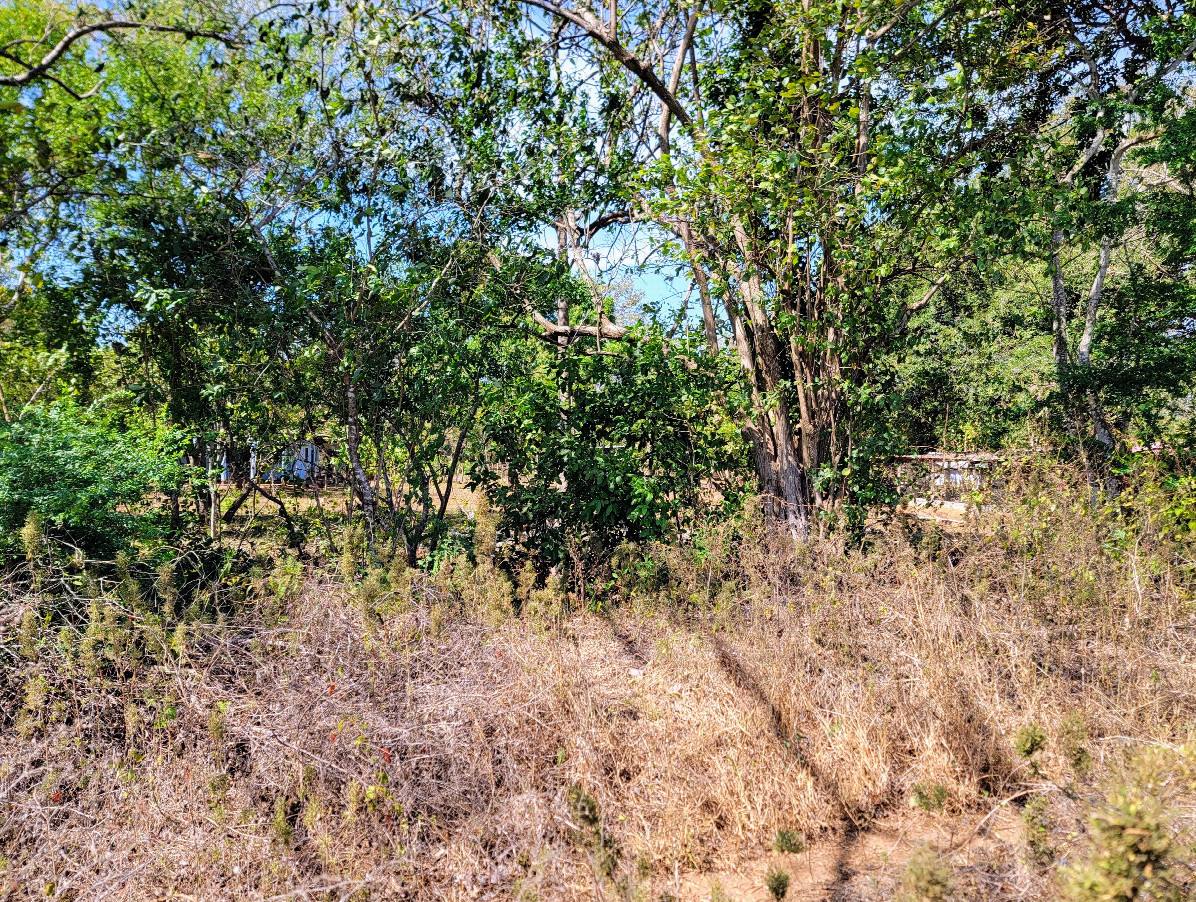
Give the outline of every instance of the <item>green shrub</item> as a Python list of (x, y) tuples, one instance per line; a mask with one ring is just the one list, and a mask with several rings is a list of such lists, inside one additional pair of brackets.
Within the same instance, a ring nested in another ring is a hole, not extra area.
[(0, 541), (12, 552), (18, 535), (30, 557), (38, 543), (35, 531), (40, 525), (86, 551), (110, 553), (137, 537), (162, 528), (162, 515), (145, 504), (152, 491), (177, 491), (186, 481), (188, 470), (178, 461), (183, 437), (174, 431), (131, 423), (114, 424), (95, 411), (80, 409), (67, 401), (31, 408), (14, 423), (0, 423)]
[(790, 876), (786, 871), (773, 867), (767, 872), (765, 880), (765, 885), (772, 897), (778, 901), (784, 899), (787, 894), (790, 884)]
[(805, 848), (804, 837), (796, 831), (780, 830), (777, 833), (773, 843), (773, 850), (779, 853), (787, 853), (794, 854), (803, 852)]
[(1184, 897), (1174, 869), (1174, 843), (1165, 805), (1149, 787), (1130, 784), (1117, 787), (1110, 795), (1107, 804), (1090, 818), (1090, 846), (1087, 858), (1065, 875), (1065, 887), (1069, 897), (1079, 902), (1132, 902), (1136, 900), (1178, 900)]

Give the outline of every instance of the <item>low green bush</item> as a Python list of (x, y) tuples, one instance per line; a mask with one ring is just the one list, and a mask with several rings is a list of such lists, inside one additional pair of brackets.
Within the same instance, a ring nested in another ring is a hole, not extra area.
[(153, 493), (182, 491), (188, 481), (188, 468), (181, 463), (182, 435), (175, 431), (138, 422), (116, 422), (109, 416), (64, 401), (31, 408), (12, 423), (0, 423), (0, 552), (13, 553), (30, 544), (33, 537), (21, 533), (30, 523), (37, 524), (89, 554), (109, 554), (148, 534), (163, 531), (168, 522), (164, 506), (146, 504)]

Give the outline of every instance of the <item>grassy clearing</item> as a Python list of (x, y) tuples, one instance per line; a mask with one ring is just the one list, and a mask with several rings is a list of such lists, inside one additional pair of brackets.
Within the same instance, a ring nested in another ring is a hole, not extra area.
[(169, 575), (93, 585), (81, 610), (51, 591), (48, 558), (10, 587), (4, 615), (3, 737), (0, 741), (0, 872), (4, 898), (225, 898), (766, 899), (1181, 899), (1193, 893), (1196, 832), (1196, 618), (1183, 505), (1159, 491), (1128, 497), (1120, 514), (1091, 514), (1064, 482), (1031, 482), (1003, 516), (944, 534), (922, 523), (891, 523), (859, 551), (832, 539), (801, 545), (741, 524), (707, 531), (692, 548), (623, 549), (606, 576), (601, 610), (583, 610), (556, 580), (508, 579), (493, 561), (493, 539), (479, 529), (476, 564), (462, 557), (433, 574), (400, 566), (364, 572), (351, 559), (326, 570), (282, 558), (245, 576), (236, 601), (205, 596), (166, 616)]

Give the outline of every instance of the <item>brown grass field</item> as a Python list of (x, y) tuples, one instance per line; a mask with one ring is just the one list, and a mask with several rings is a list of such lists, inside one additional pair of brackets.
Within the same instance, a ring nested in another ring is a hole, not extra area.
[[(1029, 486), (1002, 517), (942, 533), (927, 525), (890, 523), (861, 551), (833, 539), (801, 544), (751, 527), (706, 530), (701, 553), (676, 547), (627, 550), (602, 605), (582, 605), (558, 586), (513, 585), (480, 550), (476, 567), (463, 559), (433, 575), (397, 567), (346, 581), (337, 571), (285, 561), (251, 579), (237, 614), (157, 631), (127, 595), (97, 604), (78, 630), (46, 628), (29, 584), (9, 586), (1, 642), (8, 651), (0, 763), (0, 899), (166, 899), (735, 900), (1134, 900), (1192, 898), (1196, 857), (1196, 617), (1188, 540), (1163, 513), (1167, 499), (1127, 500), (1118, 516), (1088, 510), (1080, 493), (1049, 482)], [(132, 606), (131, 627), (111, 611), (123, 597)], [(99, 646), (122, 667), (95, 666)]]

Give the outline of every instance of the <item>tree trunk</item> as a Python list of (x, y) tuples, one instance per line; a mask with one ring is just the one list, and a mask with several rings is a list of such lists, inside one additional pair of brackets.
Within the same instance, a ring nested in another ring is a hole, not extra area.
[[(1050, 266), (1052, 283), (1052, 323), (1053, 341), (1052, 348), (1065, 425), (1076, 444), (1094, 502), (1105, 481), (1103, 477), (1107, 460), (1093, 458), (1075, 401), (1070, 344), (1068, 333), (1068, 306), (1060, 256), (1063, 239), (1062, 231), (1056, 230), (1052, 234), (1052, 246)], [(1095, 431), (1097, 406), (1095, 398), (1090, 391), (1090, 422)]]
[(345, 379), (346, 401), (346, 428), (348, 452), (355, 487), (361, 503), (361, 508), (366, 521), (368, 550), (372, 555), (374, 548), (376, 515), (376, 504), (372, 487), (361, 463), (360, 454), (361, 436), (359, 410), (356, 391), (351, 371), (346, 371)]
[(758, 284), (740, 281), (740, 295), (750, 316), (750, 324), (744, 320), (728, 292), (724, 294), (726, 312), (731, 323), (742, 370), (751, 388), (753, 416), (742, 428), (752, 445), (753, 464), (756, 471), (766, 520), (785, 524), (795, 536), (808, 534), (810, 509), (807, 478), (796, 455), (787, 402), (783, 394), (775, 338), (761, 308), (751, 293)]
[(776, 339), (766, 314), (760, 303), (762, 292), (758, 276), (752, 275), (738, 283), (742, 300), (751, 324), (750, 340), (759, 364), (758, 368), (770, 407), (757, 406), (757, 419), (767, 421), (771, 434), (772, 462), (780, 507), (774, 510), (774, 517), (784, 521), (795, 537), (808, 534), (810, 517), (810, 502), (807, 479), (797, 454)]

